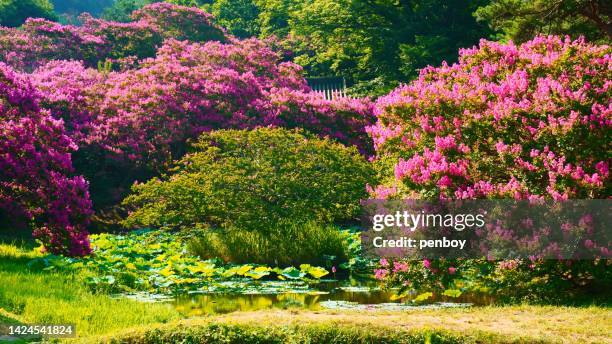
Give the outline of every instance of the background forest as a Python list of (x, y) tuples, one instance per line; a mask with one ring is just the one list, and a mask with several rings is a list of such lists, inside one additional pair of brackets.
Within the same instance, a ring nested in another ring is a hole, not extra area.
[[(387, 93), (401, 83), (408, 82), (418, 76), (418, 70), (428, 65), (438, 66), (443, 60), (450, 64), (457, 61), (457, 50), (477, 44), (481, 38), (522, 43), (539, 34), (567, 34), (575, 38), (582, 35), (591, 42), (605, 42), (612, 38), (611, 3), (604, 0), (537, 0), (533, 1), (511, 0), (370, 0), (366, 1), (358, 0), (169, 0), (165, 2), (189, 6), (197, 6), (213, 14), (218, 24), (237, 37), (258, 37), (264, 39), (274, 39), (278, 47), (292, 51), (285, 57), (303, 66), (310, 77), (333, 76), (345, 76), (354, 96), (378, 96)], [(28, 17), (58, 18), (65, 22), (78, 24), (78, 17), (83, 11), (108, 20), (129, 22), (131, 12), (157, 0), (2, 0), (0, 4), (0, 26), (18, 26)]]

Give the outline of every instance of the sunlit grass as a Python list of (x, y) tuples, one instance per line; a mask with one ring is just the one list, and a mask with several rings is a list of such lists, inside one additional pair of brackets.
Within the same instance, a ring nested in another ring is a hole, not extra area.
[(13, 245), (0, 244), (0, 315), (4, 318), (24, 323), (74, 324), (79, 336), (103, 334), (128, 327), (156, 323), (160, 323), (179, 318), (178, 313), (168, 305), (141, 303), (125, 299), (115, 299), (103, 294), (94, 294), (86, 288), (81, 276), (71, 273), (61, 273), (30, 271), (27, 266), (28, 261), (37, 256), (36, 252), (23, 250)]
[(212, 318), (197, 318), (181, 320), (171, 324), (131, 329), (112, 338), (121, 342), (132, 343), (163, 343), (170, 339), (189, 338), (187, 342), (194, 343), (193, 338), (207, 338), (207, 333), (215, 330), (216, 326), (230, 328), (227, 332), (233, 335), (244, 329), (250, 329), (244, 335), (245, 343), (258, 342), (252, 338), (264, 339), (269, 332), (290, 337), (297, 333), (297, 338), (307, 337), (310, 343), (326, 343), (333, 339), (336, 343), (424, 343), (430, 337), (432, 343), (598, 343), (609, 342), (609, 335), (612, 331), (612, 310), (605, 307), (505, 306), (501, 307), (476, 307), (472, 308), (402, 311), (368, 311), (364, 312), (342, 311), (271, 310), (251, 312), (237, 312)]

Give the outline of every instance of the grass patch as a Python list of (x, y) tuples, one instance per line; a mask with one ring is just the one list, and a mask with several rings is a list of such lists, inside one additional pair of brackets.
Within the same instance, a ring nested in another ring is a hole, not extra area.
[(333, 225), (322, 225), (311, 222), (299, 223), (295, 222), (277, 226), (264, 233), (256, 231), (243, 230), (236, 228), (199, 231), (189, 243), (189, 250), (204, 259), (220, 258), (227, 263), (245, 264), (250, 263), (287, 267), (308, 264), (320, 266), (339, 265), (349, 260), (348, 233)]
[(57, 323), (75, 324), (79, 336), (98, 335), (133, 326), (166, 322), (179, 318), (179, 314), (168, 305), (141, 303), (125, 299), (114, 299), (107, 295), (93, 293), (85, 287), (80, 274), (61, 272), (31, 271), (27, 265), (30, 260), (38, 256), (37, 252), (24, 250), (14, 245), (0, 244), (0, 321), (8, 320), (25, 323)]
[(584, 343), (600, 343), (609, 342), (609, 335), (612, 331), (612, 313), (609, 308), (595, 307), (513, 306), (509, 307), (491, 307), (464, 309), (443, 309), (439, 310), (355, 312), (343, 311), (288, 311), (278, 310), (251, 312), (238, 312), (212, 318), (198, 318), (182, 320), (174, 323), (150, 328), (133, 329), (123, 333), (101, 339), (105, 341), (127, 343), (168, 343), (172, 342), (191, 343), (328, 343), (556, 343), (561, 342)]

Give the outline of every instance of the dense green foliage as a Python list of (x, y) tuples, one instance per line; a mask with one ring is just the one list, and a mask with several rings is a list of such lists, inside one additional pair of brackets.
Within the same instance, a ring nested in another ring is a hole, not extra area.
[(127, 22), (131, 21), (131, 16), (132, 12), (136, 10), (141, 8), (150, 3), (150, 1), (146, 0), (116, 0), (112, 6), (107, 7), (103, 10), (102, 17), (107, 20), (122, 22)]
[(32, 17), (37, 18), (56, 19), (56, 16), (53, 10), (53, 5), (47, 0), (0, 0), (0, 26), (17, 27), (24, 23), (26, 19)]
[(251, 0), (217, 0), (210, 6), (210, 10), (217, 20), (217, 23), (228, 30), (232, 34), (242, 38), (258, 36), (260, 31), (260, 27), (258, 23), (259, 9), (255, 3)]
[(604, 0), (537, 0), (533, 1), (501, 0), (494, 0), (489, 4), (479, 9), (476, 13), (477, 17), (490, 23), (493, 28), (501, 31), (500, 38), (513, 40), (518, 43), (526, 42), (539, 34), (553, 34), (564, 35), (568, 34), (575, 38), (581, 35), (586, 37), (590, 41), (605, 41), (609, 42), (612, 38), (612, 2)]
[(355, 0), (332, 1), (328, 0), (313, 0), (304, 2), (300, 7), (290, 13), (290, 32), (297, 44), (296, 62), (304, 66), (312, 75), (344, 75), (351, 81), (358, 83), (357, 87), (368, 93), (385, 91), (396, 82), (408, 81), (418, 74), (418, 69), (430, 65), (438, 65), (443, 61), (452, 62), (456, 61), (458, 48), (473, 46), (480, 38), (489, 36), (486, 25), (477, 23), (471, 14), (485, 1), (393, 1), (389, 0), (368, 2)]
[(191, 228), (206, 225), (225, 228), (233, 227), (245, 230), (256, 230), (264, 233), (288, 223), (299, 223), (309, 221), (324, 223), (347, 221), (354, 219), (359, 211), (359, 201), (367, 196), (365, 185), (373, 182), (373, 173), (369, 163), (353, 148), (349, 148), (328, 139), (320, 139), (306, 133), (281, 129), (260, 128), (250, 131), (224, 130), (203, 134), (193, 146), (193, 152), (187, 155), (180, 161), (172, 174), (161, 179), (156, 178), (133, 187), (133, 193), (123, 202), (133, 210), (125, 222), (128, 227), (143, 226), (178, 228)]
[(100, 15), (104, 9), (115, 4), (115, 0), (51, 0), (52, 3), (56, 12), (56, 13), (66, 15), (78, 15), (84, 12), (90, 13), (95, 16)]

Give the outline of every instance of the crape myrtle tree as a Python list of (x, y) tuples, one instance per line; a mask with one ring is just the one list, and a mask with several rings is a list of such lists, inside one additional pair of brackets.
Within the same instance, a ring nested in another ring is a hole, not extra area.
[[(19, 30), (4, 28), (0, 34), (0, 58), (22, 72), (15, 72), (5, 65), (8, 81), (18, 77), (22, 85), (3, 89), (3, 129), (8, 137), (20, 137), (12, 133), (16, 122), (8, 116), (40, 121), (53, 128), (53, 139), (34, 135), (30, 140), (45, 140), (39, 145), (59, 145), (48, 149), (50, 159), (60, 159), (52, 163), (40, 163), (41, 170), (34, 169), (23, 176), (23, 183), (43, 183), (45, 188), (56, 188), (51, 193), (40, 187), (10, 183), (29, 169), (16, 166), (14, 175), (2, 174), (3, 211), (10, 217), (23, 214), (37, 229), (36, 234), (51, 251), (68, 254), (84, 254), (88, 252), (87, 237), (83, 229), (91, 212), (87, 182), (82, 177), (71, 177), (71, 173), (86, 176), (96, 211), (110, 209), (116, 216), (115, 207), (126, 194), (134, 181), (144, 181), (167, 170), (173, 160), (183, 156), (188, 141), (205, 132), (217, 129), (249, 129), (259, 127), (301, 128), (309, 133), (358, 147), (366, 155), (373, 149), (364, 127), (373, 123), (372, 104), (368, 99), (326, 100), (311, 92), (302, 75), (302, 68), (294, 63), (284, 62), (280, 54), (256, 38), (240, 40), (227, 34), (210, 22), (210, 15), (200, 9), (156, 2), (132, 14), (135, 21), (127, 23), (111, 22), (86, 16), (82, 27), (62, 25), (42, 19), (31, 19)], [(9, 140), (4, 147), (18, 157), (25, 156), (35, 143), (16, 144)], [(16, 199), (25, 199), (24, 189), (38, 194), (20, 208), (4, 206)], [(19, 93), (30, 90), (36, 99), (16, 109)], [(31, 127), (32, 132), (42, 135), (43, 131)], [(9, 158), (7, 164), (14, 164), (15, 158)], [(5, 115), (8, 103), (12, 110)]]
[(357, 146), (366, 154), (371, 148), (364, 126), (372, 123), (371, 104), (367, 99), (343, 99), (328, 101), (309, 91), (298, 65), (280, 61), (278, 54), (256, 39), (226, 43), (213, 41), (201, 44), (172, 40), (166, 42), (159, 50), (156, 57), (141, 61), (139, 67), (117, 72), (106, 73), (86, 68), (79, 62), (53, 62), (37, 70), (32, 77), (45, 96), (43, 102), (54, 115), (65, 120), (72, 137), (83, 147), (77, 154), (76, 165), (81, 167), (92, 182), (92, 189), (97, 206), (116, 203), (128, 190), (133, 181), (164, 171), (168, 163), (184, 154), (185, 141), (207, 131), (225, 128), (252, 128), (260, 126), (276, 126), (305, 129), (313, 133), (330, 137), (346, 144)]
[[(527, 199), (531, 200), (604, 199), (612, 196), (609, 170), (612, 117), (612, 63), (610, 46), (586, 43), (583, 39), (573, 40), (568, 37), (540, 36), (521, 45), (482, 41), (478, 47), (460, 51), (459, 63), (426, 68), (414, 82), (396, 89), (376, 102), (377, 124), (369, 128), (377, 151), (377, 163), (387, 172), (385, 182), (370, 190), (373, 198), (460, 199)], [(407, 288), (439, 288), (458, 287), (455, 283), (474, 273), (481, 274), (498, 296), (520, 284), (525, 297), (538, 296), (556, 298), (561, 290), (586, 289), (610, 280), (610, 251), (587, 240), (580, 243), (603, 259), (567, 262), (554, 260), (484, 261), (464, 260), (382, 261), (376, 277), (389, 283)]]
[(34, 229), (34, 236), (40, 240), (50, 252), (74, 255), (88, 254), (90, 250), (86, 227), (91, 210), (91, 203), (88, 192), (88, 184), (82, 176), (73, 176), (71, 155), (78, 147), (67, 134), (62, 121), (53, 117), (48, 111), (41, 108), (39, 102), (40, 94), (25, 76), (19, 74), (6, 65), (0, 63), (0, 151), (0, 213), (4, 213), (6, 219), (10, 219), (14, 222), (25, 221)]
[[(382, 0), (369, 1), (355, 0), (230, 0), (190, 1), (168, 0), (168, 2), (200, 7), (215, 15), (217, 23), (226, 28), (229, 33), (239, 37), (275, 38), (280, 40), (281, 45), (294, 53), (291, 58), (305, 68), (306, 73), (311, 76), (343, 75), (354, 85), (354, 94), (380, 95), (387, 92), (400, 81), (408, 81), (417, 76), (419, 68), (429, 65), (437, 65), (443, 61), (453, 62), (457, 60), (456, 49), (475, 45), (480, 38), (489, 36), (491, 32), (486, 23), (476, 21), (473, 14), (479, 7), (488, 4), (489, 0), (468, 1), (464, 0), (445, 1), (435, 0), (402, 1)], [(144, 0), (124, 0), (130, 12), (145, 4)]]
[(154, 56), (157, 48), (161, 45), (164, 39), (172, 38), (196, 41), (225, 40), (223, 29), (213, 24), (211, 14), (197, 8), (175, 6), (167, 3), (155, 3), (132, 13), (132, 22), (122, 23), (97, 19), (87, 14), (81, 15), (81, 26), (63, 25), (40, 18), (30, 18), (20, 29), (0, 28), (0, 61), (22, 70), (31, 71), (51, 60), (81, 60), (89, 67), (98, 67), (98, 64), (109, 61), (121, 64), (122, 60), (141, 59)]

